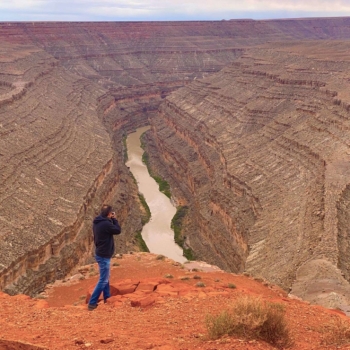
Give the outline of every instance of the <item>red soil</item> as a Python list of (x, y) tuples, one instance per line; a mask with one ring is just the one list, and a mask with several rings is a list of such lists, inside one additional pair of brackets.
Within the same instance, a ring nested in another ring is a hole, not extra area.
[[(294, 341), (293, 350), (317, 349), (350, 349), (347, 345), (337, 346), (329, 346), (323, 345), (327, 335), (324, 328), (340, 317), (347, 320), (341, 313), (288, 298), (285, 292), (278, 288), (256, 280), (250, 277), (217, 271), (209, 272), (189, 271), (170, 260), (157, 260), (155, 255), (139, 253), (112, 260), (120, 265), (112, 267), (111, 284), (121, 291), (141, 282), (135, 292), (127, 294), (114, 296), (107, 304), (100, 303), (97, 309), (91, 312), (87, 311), (85, 300), (87, 293), (96, 283), (98, 276), (88, 277), (90, 265), (85, 269), (86, 279), (81, 280), (78, 276), (66, 282), (57, 283), (47, 291), (47, 299), (35, 299), (22, 295), (12, 297), (1, 293), (0, 349), (21, 349), (32, 350), (41, 348), (56, 349), (152, 349), (167, 350), (204, 349), (208, 350), (221, 349), (274, 349), (271, 345), (259, 340), (249, 341), (235, 337), (226, 337), (213, 341), (208, 339), (205, 324), (205, 318), (208, 313), (215, 314), (232, 305), (237, 297), (248, 294), (285, 305), (289, 324)], [(197, 282), (203, 282), (206, 287), (196, 287)], [(174, 278), (165, 278), (166, 274), (171, 274)], [(229, 288), (228, 284), (234, 284), (237, 288)], [(196, 274), (201, 279), (193, 279)], [(152, 291), (157, 284), (157, 289)]]

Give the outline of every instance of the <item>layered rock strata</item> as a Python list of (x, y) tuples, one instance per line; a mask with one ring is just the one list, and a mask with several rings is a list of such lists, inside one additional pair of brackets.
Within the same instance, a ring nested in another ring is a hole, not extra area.
[[(187, 46), (182, 41), (176, 43), (172, 50), (154, 42), (151, 46), (140, 50), (140, 40), (125, 34), (126, 27), (106, 24), (18, 24), (1, 24), (0, 33), (2, 48), (0, 54), (0, 161), (2, 181), (0, 192), (1, 231), (0, 278), (0, 288), (10, 293), (22, 292), (33, 294), (43, 289), (48, 282), (64, 277), (74, 266), (85, 261), (92, 253), (91, 221), (103, 202), (110, 202), (116, 207), (123, 229), (123, 234), (117, 240), (118, 251), (123, 252), (135, 249), (134, 234), (142, 228), (140, 206), (136, 186), (124, 164), (123, 138), (129, 132), (148, 123), (148, 119), (157, 109), (160, 102), (172, 91), (187, 84), (189, 80), (219, 69), (239, 55), (240, 50), (222, 48), (225, 43), (217, 44), (212, 38), (209, 47), (196, 52), (198, 45)], [(154, 63), (153, 58), (157, 50), (158, 57)]]
[[(110, 138), (98, 115), (99, 110), (98, 97), (106, 92), (103, 88), (85, 79), (72, 74), (58, 64), (57, 60), (43, 51), (32, 47), (8, 47), (8, 57), (1, 62), (1, 71), (0, 80), (4, 81), (0, 103), (0, 151), (1, 174), (0, 203), (1, 237), (0, 273), (1, 288), (11, 293), (19, 291), (30, 293), (43, 289), (47, 281), (63, 277), (75, 266), (84, 261), (91, 251), (91, 221), (103, 201), (114, 201), (118, 199), (118, 214), (125, 227), (125, 231), (123, 248), (126, 249), (126, 241), (132, 241), (130, 235), (139, 225), (138, 212), (129, 213), (127, 208), (131, 206), (133, 202), (127, 188), (132, 181), (117, 169), (123, 161), (123, 154), (112, 151)], [(125, 187), (121, 187), (119, 183), (124, 183)]]
[[(116, 206), (125, 233), (118, 241), (120, 251), (134, 250), (133, 235), (141, 226), (137, 189), (124, 165), (123, 136), (153, 119), (155, 137), (149, 147), (154, 149), (154, 162), (170, 165), (174, 158), (171, 140), (182, 139), (174, 163), (162, 171), (173, 183), (178, 201), (191, 203), (192, 214), (188, 224), (188, 244), (200, 255), (228, 269), (243, 271), (247, 257), (255, 267), (252, 251), (257, 251), (257, 262), (261, 257), (260, 251), (269, 244), (258, 244), (269, 228), (269, 218), (259, 219), (268, 206), (254, 186), (266, 180), (271, 188), (270, 175), (264, 175), (265, 157), (260, 170), (252, 155), (251, 163), (256, 175), (255, 182), (240, 173), (244, 168), (238, 160), (247, 158), (243, 148), (232, 152), (222, 146), (227, 141), (237, 144), (239, 137), (252, 137), (263, 125), (266, 133), (282, 133), (288, 123), (283, 121), (270, 128), (264, 126), (271, 120), (270, 109), (277, 115), (286, 113), (276, 100), (292, 99), (286, 87), (300, 87), (293, 101), (304, 101), (304, 93), (315, 92), (315, 98), (330, 99), (340, 111), (346, 110), (346, 99), (330, 83), (331, 79), (336, 88), (345, 78), (331, 77), (331, 71), (338, 72), (338, 66), (327, 60), (321, 68), (299, 67), (299, 48), (295, 46), (294, 53), (288, 56), (288, 70), (283, 65), (282, 51), (254, 50), (216, 78), (215, 84), (210, 80), (201, 84), (198, 80), (220, 70), (244, 54), (247, 49), (269, 42), (309, 39), (345, 39), (350, 37), (348, 18), (339, 19), (272, 21), (248, 21), (123, 23), (0, 23), (0, 164), (2, 181), (0, 191), (1, 248), (0, 259), (0, 287), (12, 293), (20, 291), (33, 294), (42, 289), (47, 282), (62, 277), (89, 254), (91, 249), (91, 220), (103, 202), (109, 201)], [(332, 220), (338, 212), (338, 222), (346, 222), (347, 192), (342, 183), (336, 191), (343, 191), (343, 200), (336, 205), (325, 203), (325, 210), (307, 211), (305, 215), (310, 222), (319, 217), (313, 232), (327, 219), (327, 233), (334, 225)], [(312, 193), (327, 193), (324, 155), (313, 148), (315, 181), (311, 182), (311, 170), (303, 172)], [(278, 141), (299, 152), (292, 165), (298, 170), (310, 152), (303, 143), (288, 136)], [(307, 54), (311, 63), (328, 55), (323, 46), (314, 45)], [(284, 268), (276, 281), (288, 286), (296, 268)], [(300, 102), (299, 110), (306, 114), (318, 113), (318, 102)], [(227, 126), (227, 120), (236, 109), (247, 113), (249, 122), (241, 122), (245, 114), (235, 116), (239, 126)], [(220, 117), (217, 122), (196, 121), (202, 110)], [(338, 230), (343, 253), (348, 251), (346, 229)], [(248, 138), (247, 147), (252, 151), (263, 149), (260, 144)], [(314, 204), (304, 203), (305, 208), (319, 208), (323, 202), (317, 194)], [(223, 131), (231, 130), (224, 139), (217, 139), (216, 122)], [(198, 79), (190, 88), (170, 97), (170, 93)], [(339, 257), (339, 264), (344, 271), (348, 270), (346, 259)], [(163, 126), (157, 114), (158, 107), (167, 120)], [(339, 48), (335, 56), (342, 60), (345, 52)], [(288, 257), (281, 253), (275, 260), (276, 267), (279, 259)], [(183, 97), (184, 106), (174, 101)], [(322, 95), (314, 89), (329, 90)], [(332, 252), (332, 262), (340, 256)], [(235, 194), (234, 203), (229, 195), (233, 190)], [(267, 95), (255, 99), (263, 90)], [(197, 113), (195, 107), (205, 100)], [(261, 274), (268, 268), (262, 263)], [(279, 196), (282, 208), (287, 206)], [(243, 86), (252, 88), (242, 93)], [(333, 241), (324, 243), (332, 247)], [(276, 183), (288, 181), (279, 179)]]
[[(348, 303), (350, 299), (349, 285), (343, 277), (349, 280), (348, 242), (349, 225), (348, 221), (350, 170), (349, 128), (350, 118), (349, 76), (350, 58), (344, 50), (344, 43), (286, 44), (247, 50), (243, 56), (221, 71), (204, 80), (195, 82), (169, 96), (162, 104), (156, 117), (152, 119), (152, 132), (148, 134), (148, 150), (153, 157), (153, 167), (170, 181), (176, 197), (190, 207), (189, 222), (186, 232), (187, 243), (199, 258), (234, 272), (247, 271), (265, 278), (306, 298), (313, 294), (313, 300), (327, 305)], [(331, 290), (337, 292), (336, 301), (329, 294)]]

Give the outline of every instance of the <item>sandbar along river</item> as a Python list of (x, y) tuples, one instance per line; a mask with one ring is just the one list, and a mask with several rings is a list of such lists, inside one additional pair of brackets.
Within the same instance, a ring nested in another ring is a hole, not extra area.
[(139, 190), (139, 192), (143, 194), (151, 212), (151, 217), (150, 222), (145, 225), (141, 233), (144, 240), (151, 253), (161, 254), (181, 263), (185, 262), (186, 258), (182, 255), (184, 251), (174, 241), (174, 233), (171, 227), (171, 221), (176, 212), (176, 209), (171, 202), (169, 198), (159, 191), (158, 183), (149, 175), (147, 167), (142, 161), (142, 155), (144, 151), (141, 147), (140, 137), (149, 127), (138, 128), (135, 133), (129, 134), (126, 141), (128, 154), (128, 160), (126, 164), (136, 179)]

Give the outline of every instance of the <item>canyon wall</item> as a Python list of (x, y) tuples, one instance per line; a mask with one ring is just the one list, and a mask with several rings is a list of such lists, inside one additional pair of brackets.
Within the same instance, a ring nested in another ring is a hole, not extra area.
[(169, 180), (179, 203), (189, 205), (188, 225), (185, 233), (187, 246), (194, 251), (196, 257), (234, 272), (249, 272), (256, 276), (260, 276), (306, 299), (329, 306), (350, 303), (349, 274), (349, 219), (350, 149), (349, 139), (350, 119), (349, 71), (350, 67), (349, 44), (344, 42), (308, 42), (300, 43), (271, 44), (247, 50), (241, 57), (218, 73), (180, 89), (169, 96), (162, 104), (157, 115), (151, 120), (152, 132), (148, 134), (148, 150), (152, 156), (154, 169)]
[(34, 47), (8, 45), (6, 54), (0, 60), (2, 86), (6, 87), (0, 97), (0, 143), (1, 183), (0, 194), (1, 246), (0, 263), (1, 289), (11, 293), (21, 292), (32, 293), (41, 290), (48, 282), (65, 276), (71, 269), (91, 255), (91, 222), (103, 202), (118, 199), (118, 214), (124, 225), (126, 233), (119, 242), (126, 251), (126, 242), (132, 239), (131, 233), (140, 226), (137, 208), (131, 214), (127, 209), (133, 202), (127, 187), (133, 181), (119, 170), (123, 161), (123, 151), (113, 152), (110, 137), (100, 119), (98, 97), (105, 93), (105, 89), (60, 67), (59, 62), (46, 52)]
[[(297, 268), (314, 256), (338, 264), (347, 277), (349, 268), (346, 259), (334, 247), (340, 245), (339, 251), (347, 252), (346, 210), (348, 203), (345, 150), (339, 151), (346, 135), (347, 106), (345, 53), (342, 40), (350, 37), (350, 18), (276, 21), (250, 21), (117, 23), (0, 23), (0, 175), (0, 237), (0, 287), (10, 293), (24, 292), (34, 295), (49, 282), (62, 277), (91, 255), (91, 221), (103, 202), (111, 202), (116, 208), (124, 231), (117, 241), (120, 252), (135, 249), (134, 234), (141, 229), (140, 210), (136, 187), (124, 163), (123, 137), (137, 127), (152, 123), (152, 132), (148, 137), (153, 166), (171, 182), (178, 203), (189, 203), (191, 213), (186, 220), (186, 241), (198, 257), (233, 271), (247, 270), (262, 275), (287, 288), (292, 284)], [(339, 167), (344, 169), (334, 182), (329, 180)], [(318, 40), (305, 45), (297, 46), (301, 39)], [(331, 60), (327, 50), (330, 45), (334, 48)], [(340, 155), (337, 162), (332, 153)]]
[(240, 55), (242, 50), (225, 47), (227, 41), (218, 44), (214, 37), (208, 38), (199, 52), (197, 44), (186, 45), (186, 38), (176, 37), (171, 43), (157, 38), (162, 29), (153, 30), (144, 24), (131, 24), (17, 23), (1, 23), (0, 28), (0, 128), (1, 135), (0, 162), (2, 180), (0, 190), (1, 247), (0, 260), (0, 288), (12, 294), (19, 292), (33, 294), (43, 289), (46, 284), (67, 275), (74, 267), (91, 257), (92, 245), (91, 223), (103, 202), (112, 203), (115, 207), (124, 232), (117, 240), (117, 251), (124, 252), (137, 249), (134, 234), (142, 229), (141, 214), (136, 185), (124, 163), (125, 157), (123, 138), (137, 127), (145, 125), (167, 95), (196, 77), (200, 78), (212, 71), (217, 71)]

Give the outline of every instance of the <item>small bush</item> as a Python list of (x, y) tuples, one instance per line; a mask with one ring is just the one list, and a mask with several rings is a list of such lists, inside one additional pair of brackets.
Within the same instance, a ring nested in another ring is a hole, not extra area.
[(159, 191), (166, 195), (169, 198), (171, 198), (171, 195), (170, 186), (168, 182), (160, 177), (161, 176), (153, 176), (154, 179), (157, 183), (159, 187)]
[(163, 277), (167, 278), (171, 279), (169, 278), (174, 278), (174, 276), (170, 274), (167, 274)]
[(198, 282), (197, 284), (196, 282), (196, 287), (205, 287), (205, 284), (202, 282)]
[(138, 194), (139, 200), (143, 207), (145, 212), (146, 213), (141, 216), (141, 222), (143, 226), (150, 221), (151, 216), (151, 212), (149, 207), (145, 199), (143, 194), (139, 193)]
[(149, 249), (146, 244), (142, 236), (141, 231), (137, 231), (135, 235), (135, 241), (141, 252), (150, 252)]
[(177, 244), (181, 247), (184, 248), (185, 239), (182, 235), (183, 221), (185, 218), (187, 214), (189, 208), (186, 206), (178, 206), (177, 209), (176, 213), (172, 219), (171, 223), (171, 227), (174, 231), (174, 239)]
[(188, 280), (191, 278), (187, 276), (183, 276), (182, 278), (181, 276), (181, 280)]
[(228, 288), (235, 289), (236, 287), (236, 285), (232, 283), (228, 283)]
[(115, 263), (114, 261), (113, 266), (120, 266), (120, 264), (116, 262)]
[(208, 315), (206, 318), (206, 323), (208, 334), (211, 339), (217, 339), (224, 335), (234, 335), (248, 339), (261, 339), (279, 348), (284, 348), (292, 345), (290, 334), (285, 318), (285, 310), (283, 305), (279, 304), (262, 301), (261, 299), (246, 296), (241, 298), (236, 301), (231, 310), (226, 310), (216, 316)]
[(348, 320), (345, 320), (337, 316), (330, 323), (323, 327), (322, 332), (324, 334), (322, 343), (326, 345), (336, 345), (338, 346), (350, 343), (350, 324)]
[(227, 310), (226, 310), (217, 315), (218, 316), (207, 315), (206, 320), (206, 325), (208, 333), (209, 338), (212, 339), (217, 339), (224, 335), (230, 335), (234, 334), (233, 323), (233, 317), (231, 313)]
[(193, 279), (201, 279), (201, 276), (197, 275), (195, 275), (194, 274)]
[(157, 255), (156, 260), (164, 260), (165, 258), (165, 256), (163, 255)]
[[(170, 187), (169, 183), (161, 177), (154, 174), (154, 173), (151, 168), (148, 153), (145, 151), (142, 156), (142, 160), (143, 162), (146, 166), (151, 177), (157, 182), (159, 189), (159, 191), (166, 195), (169, 198), (171, 198), (171, 194)], [(144, 150), (145, 149), (145, 145), (141, 142), (141, 146)], [(143, 139), (143, 135), (141, 135), (141, 139)]]
[(195, 254), (194, 253), (191, 248), (183, 248), (183, 255), (187, 260), (192, 261), (196, 260)]

